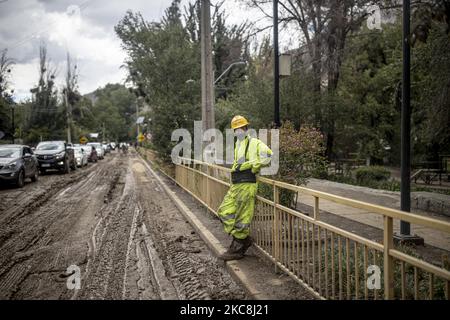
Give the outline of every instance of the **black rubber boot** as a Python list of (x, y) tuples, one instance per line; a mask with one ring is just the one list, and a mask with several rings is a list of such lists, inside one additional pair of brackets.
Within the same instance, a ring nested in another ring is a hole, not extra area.
[(252, 238), (249, 235), (248, 237), (242, 240), (241, 240), (243, 244), (242, 253), (245, 254), (245, 253), (252, 244), (253, 242)]
[(239, 252), (243, 255), (245, 255), (245, 254), (248, 249), (252, 244), (252, 240), (249, 235), (247, 238), (243, 239), (236, 239), (236, 242), (240, 244), (240, 248)]
[(233, 240), (228, 250), (220, 256), (220, 260), (221, 259), (225, 261), (242, 259), (244, 256), (243, 252), (244, 246), (242, 242), (241, 243), (239, 239), (233, 238)]

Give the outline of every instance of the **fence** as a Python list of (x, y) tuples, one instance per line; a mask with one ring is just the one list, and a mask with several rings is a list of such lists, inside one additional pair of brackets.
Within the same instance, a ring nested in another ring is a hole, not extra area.
[[(265, 178), (259, 177), (258, 182), (271, 190), (268, 196), (257, 195), (254, 216), (251, 227), (251, 234), (257, 249), (280, 269), (314, 293), (317, 297), (327, 299), (449, 299), (450, 272), (444, 267), (433, 264), (395, 247), (393, 240), (393, 220), (398, 219), (444, 232), (450, 234), (450, 223), (445, 222), (385, 207), (345, 198)], [(182, 164), (176, 165), (175, 174), (177, 183), (215, 214), (230, 185), (230, 171), (226, 168), (184, 158)], [(366, 210), (381, 215), (384, 223), (382, 244), (324, 222), (320, 218), (320, 199), (353, 208)], [(313, 212), (311, 216), (283, 205), (280, 201), (280, 193), (288, 190), (310, 196), (313, 200)]]

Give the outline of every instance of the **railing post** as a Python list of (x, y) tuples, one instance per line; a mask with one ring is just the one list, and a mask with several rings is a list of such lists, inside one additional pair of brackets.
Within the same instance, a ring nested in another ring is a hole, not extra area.
[(210, 193), (210, 178), (209, 180), (210, 172), (210, 168), (208, 164), (206, 164), (207, 168), (206, 166), (206, 199), (205, 203), (211, 208)]
[(274, 182), (273, 187), (273, 201), (274, 209), (273, 228), (272, 237), (273, 239), (272, 244), (273, 256), (276, 262), (275, 262), (275, 272), (279, 271), (278, 270), (277, 265), (276, 263), (279, 259), (279, 251), (278, 222), (277, 205), (279, 202), (279, 192), (278, 187), (277, 187)]
[(383, 242), (384, 250), (384, 291), (385, 299), (389, 300), (394, 298), (394, 268), (393, 257), (389, 255), (389, 250), (393, 248), (393, 218), (385, 215), (383, 216), (384, 220), (384, 238)]
[(314, 195), (315, 200), (314, 205), (314, 218), (315, 220), (319, 220), (319, 197), (315, 196)]
[(178, 180), (179, 174), (179, 168), (177, 164), (175, 164), (175, 180), (178, 184), (179, 182), (179, 178)]

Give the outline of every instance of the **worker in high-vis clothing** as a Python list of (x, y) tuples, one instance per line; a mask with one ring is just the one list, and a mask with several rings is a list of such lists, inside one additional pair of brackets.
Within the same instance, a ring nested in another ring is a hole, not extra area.
[(237, 115), (231, 120), (231, 127), (234, 131), (236, 137), (236, 141), (234, 149), (234, 159), (231, 174), (232, 181), (231, 186), (224, 198), (218, 210), (218, 214), (224, 226), (225, 232), (231, 235), (233, 239), (229, 248), (221, 257), (224, 261), (240, 259), (244, 257), (245, 253), (252, 243), (250, 236), (250, 225), (253, 218), (257, 188), (256, 174), (260, 171), (261, 168), (270, 164), (272, 153), (271, 149), (259, 139), (251, 137), (248, 133), (248, 127), (249, 123), (244, 117)]

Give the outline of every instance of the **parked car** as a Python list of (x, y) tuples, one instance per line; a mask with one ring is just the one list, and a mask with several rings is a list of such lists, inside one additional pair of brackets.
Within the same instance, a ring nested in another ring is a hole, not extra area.
[(77, 146), (73, 148), (74, 150), (74, 154), (76, 161), (78, 167), (83, 167), (87, 165), (88, 165), (88, 155), (87, 151), (85, 151), (83, 147), (79, 146)]
[(8, 145), (0, 145), (0, 181), (5, 182), (11, 182), (19, 187), (23, 187), (26, 178), (30, 178), (34, 182), (38, 180), (39, 168), (38, 162), (30, 147), (23, 145), (15, 145), (12, 144)]
[(93, 150), (92, 146), (88, 145), (79, 145), (79, 147), (83, 148), (84, 151), (87, 156), (88, 162), (93, 162), (92, 156), (92, 152)]
[(44, 173), (49, 169), (56, 169), (64, 172), (65, 173), (69, 173), (71, 169), (76, 170), (77, 166), (73, 148), (69, 146), (63, 141), (43, 141), (38, 144), (35, 151), (36, 156), (39, 163), (39, 168), (42, 173)]
[(111, 149), (109, 145), (110, 144), (104, 143), (102, 143), (102, 147), (104, 151), (105, 155), (109, 153), (110, 153)]
[(91, 142), (87, 144), (95, 147), (95, 148), (97, 152), (98, 159), (104, 159), (104, 154), (105, 156), (104, 150), (101, 143), (97, 142)]

